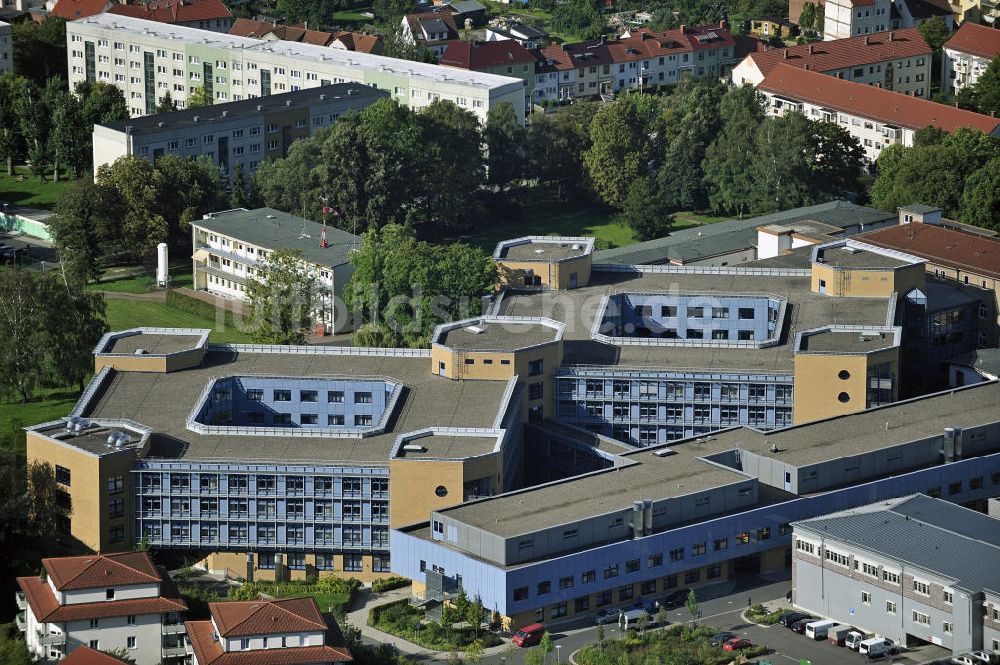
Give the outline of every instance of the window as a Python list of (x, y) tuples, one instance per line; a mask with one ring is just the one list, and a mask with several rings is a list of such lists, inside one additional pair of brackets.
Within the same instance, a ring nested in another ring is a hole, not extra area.
[(713, 579), (721, 577), (722, 572), (722, 568), (721, 564), (718, 563), (708, 566), (707, 571), (707, 579)]
[(354, 415), (354, 426), (371, 426), (373, 423), (373, 419), (371, 415)]
[[(861, 572), (866, 575), (877, 578), (878, 576), (878, 571), (877, 566), (872, 564), (866, 563), (861, 563), (860, 568)], [(855, 567), (856, 571), (859, 568), (858, 563), (859, 563), (856, 559), (855, 563)]]
[(612, 591), (605, 591), (597, 594), (596, 599), (596, 605), (599, 607), (603, 606), (610, 605), (612, 601)]
[(577, 613), (587, 611), (589, 608), (589, 596), (585, 596), (580, 598), (575, 599), (574, 604), (574, 611)]
[(706, 547), (706, 543), (699, 543), (692, 545), (692, 556), (700, 556), (705, 554), (707, 549)]
[(350, 554), (348, 555), (344, 555), (344, 570), (352, 572), (361, 572), (363, 569), (363, 565), (362, 556), (357, 554)]
[(574, 576), (567, 576), (559, 579), (559, 589), (568, 589), (573, 587), (575, 583)]
[(300, 390), (300, 402), (306, 402), (313, 403), (318, 401), (318, 392), (315, 390)]
[(127, 615), (127, 625), (136, 625), (136, 617), (133, 613), (133, 615)]
[(551, 585), (550, 581), (544, 581), (537, 584), (537, 595), (543, 595), (548, 594), (551, 590)]
[(944, 633), (949, 634), (953, 633), (953, 626), (952, 622), (948, 621), (944, 621), (942, 624), (942, 629)]
[(861, 596), (861, 600), (862, 604), (866, 605), (870, 605), (872, 597), (870, 592), (866, 591), (862, 591)]
[(596, 581), (596, 570), (589, 570), (582, 573), (581, 578), (581, 582), (584, 584), (588, 583), (592, 583)]
[(114, 600), (115, 598), (115, 589), (113, 588), (107, 588), (105, 594), (106, 592), (106, 600)]
[(914, 579), (913, 582), (913, 590), (917, 593), (924, 595), (929, 595), (929, 583)]
[(619, 588), (618, 593), (618, 601), (625, 601), (630, 599), (634, 597), (634, 588), (631, 584)]
[(318, 425), (318, 414), (300, 414), (300, 425)]
[(689, 584), (696, 583), (700, 581), (700, 569), (696, 569), (685, 572), (684, 579), (685, 584)]
[(273, 390), (273, 401), (278, 402), (286, 402), (291, 401), (291, 390)]
[(528, 400), (535, 400), (542, 399), (543, 395), (543, 382), (538, 382), (528, 385)]
[(685, 555), (685, 551), (684, 548), (677, 548), (670, 551), (669, 555), (670, 557), (670, 561), (675, 562), (683, 560)]
[(945, 589), (943, 593), (943, 598), (945, 603), (949, 604), (953, 604), (954, 594), (952, 590)]
[(328, 403), (344, 403), (344, 391), (328, 391), (327, 398)]
[(613, 564), (606, 567), (603, 572), (603, 579), (610, 579), (618, 576), (619, 572), (619, 568), (618, 564)]
[(55, 467), (55, 476), (56, 482), (63, 485), (70, 486), (71, 482), (71, 474), (70, 469), (57, 465)]
[(771, 530), (768, 526), (757, 530), (757, 540), (760, 541), (770, 539), (771, 535)]
[(885, 606), (885, 610), (887, 614), (896, 614), (896, 605), (895, 601), (891, 601), (887, 600)]
[(372, 392), (354, 392), (354, 403), (357, 404), (368, 403), (372, 403)]
[(750, 536), (749, 532), (741, 532), (736, 535), (738, 545), (739, 544), (741, 545), (744, 544), (749, 544), (750, 540)]
[(883, 581), (892, 584), (899, 584), (900, 580), (899, 573), (888, 570), (883, 569), (882, 576)]
[(824, 553), (825, 559), (834, 563), (845, 567), (849, 567), (849, 556), (827, 548)]
[(712, 307), (712, 319), (729, 319), (729, 309), (724, 307)]
[(127, 636), (127, 649), (132, 650), (136, 649), (137, 642), (137, 638), (134, 636)]
[(640, 559), (634, 559), (626, 562), (626, 573), (634, 573), (640, 571)]
[(537, 359), (529, 362), (528, 371), (529, 376), (535, 376), (539, 375), (543, 373), (543, 359)]
[(648, 556), (647, 567), (656, 567), (662, 565), (663, 561), (663, 553), (656, 553)]
[(513, 601), (522, 601), (528, 599), (528, 587), (522, 587), (514, 589), (513, 594)]
[(117, 476), (113, 476), (108, 478), (108, 494), (118, 494), (122, 492), (124, 484), (123, 476), (119, 475)]
[(913, 610), (912, 613), (912, 621), (920, 625), (929, 626), (930, 624), (930, 619), (929, 615)]
[(89, 628), (92, 629), (98, 629), (99, 627), (99, 619), (93, 618), (89, 620)]
[(713, 550), (715, 551), (726, 550), (728, 546), (728, 538), (723, 538), (721, 539), (715, 539), (713, 543)]

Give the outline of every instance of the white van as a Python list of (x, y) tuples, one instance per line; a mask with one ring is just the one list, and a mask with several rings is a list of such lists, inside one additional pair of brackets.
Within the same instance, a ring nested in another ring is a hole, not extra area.
[(651, 616), (645, 609), (632, 609), (622, 613), (619, 619), (619, 625), (623, 630), (634, 629), (638, 629), (641, 624), (642, 617), (645, 617), (647, 627), (651, 627), (655, 622), (655, 618)]
[(806, 624), (805, 636), (811, 639), (818, 640), (825, 640), (827, 637), (830, 629), (837, 625), (837, 622), (832, 620), (818, 620)]
[(862, 641), (858, 650), (860, 655), (866, 655), (871, 658), (881, 657), (890, 654), (892, 650), (892, 642), (882, 637), (876, 637)]

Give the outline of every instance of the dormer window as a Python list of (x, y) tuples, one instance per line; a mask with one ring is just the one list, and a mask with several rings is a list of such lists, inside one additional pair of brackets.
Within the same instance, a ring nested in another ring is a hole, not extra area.
[(113, 588), (109, 588), (107, 589), (106, 590), (106, 600), (114, 600), (115, 598), (115, 589)]
[(248, 638), (241, 638), (240, 641), (240, 649), (243, 650), (249, 650), (250, 646), (250, 639)]

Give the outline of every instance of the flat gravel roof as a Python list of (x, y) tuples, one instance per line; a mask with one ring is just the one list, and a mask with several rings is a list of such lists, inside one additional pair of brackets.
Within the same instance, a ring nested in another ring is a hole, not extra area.
[(200, 339), (199, 335), (181, 335), (146, 333), (131, 335), (112, 339), (103, 353), (126, 354), (132, 354), (139, 349), (143, 349), (148, 355), (164, 355), (188, 350), (196, 348)]
[(517, 323), (498, 323), (488, 322), (474, 324), (483, 332), (473, 332), (467, 327), (444, 331), (437, 342), (455, 350), (493, 350), (508, 351), (555, 341), (558, 332), (551, 327), (543, 324)]

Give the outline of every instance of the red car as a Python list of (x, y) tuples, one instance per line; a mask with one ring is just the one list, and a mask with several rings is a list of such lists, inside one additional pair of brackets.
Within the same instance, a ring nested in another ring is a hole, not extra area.
[(737, 637), (726, 641), (722, 647), (724, 651), (734, 651), (747, 648), (753, 645), (748, 639)]

